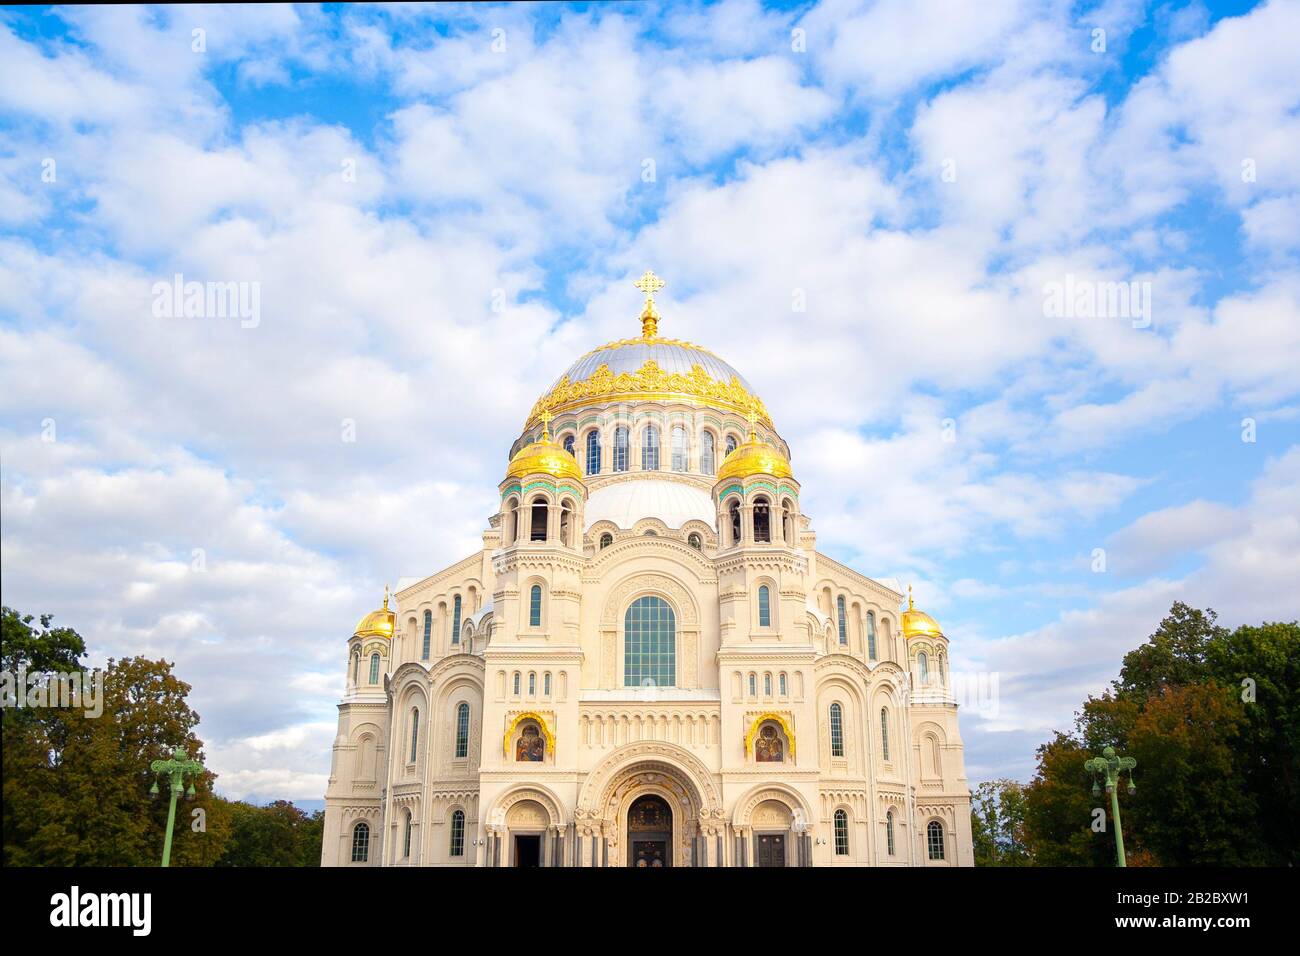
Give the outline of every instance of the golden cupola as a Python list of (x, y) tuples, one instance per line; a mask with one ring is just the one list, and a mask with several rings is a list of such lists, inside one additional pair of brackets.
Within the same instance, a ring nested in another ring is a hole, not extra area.
[(386, 586), (383, 604), (381, 608), (373, 611), (364, 616), (359, 623), (354, 633), (355, 637), (377, 637), (391, 640), (394, 632), (395, 622), (395, 615), (389, 608), (389, 592)]
[(912, 589), (909, 584), (908, 589), (908, 608), (901, 616), (901, 626), (906, 639), (943, 637), (943, 633), (938, 623), (929, 615), (915, 608), (912, 595)]
[(775, 446), (757, 438), (757, 413), (750, 409), (750, 433), (748, 441), (737, 446), (723, 461), (716, 476), (718, 482), (730, 479), (740, 479), (759, 474), (769, 475), (776, 478), (792, 478), (793, 474), (788, 460)]
[(542, 416), (543, 432), (539, 440), (522, 446), (512, 457), (507, 472), (507, 478), (517, 479), (532, 474), (547, 474), (553, 477), (581, 480), (582, 472), (574, 455), (552, 440), (549, 430), (550, 414), (545, 412)]

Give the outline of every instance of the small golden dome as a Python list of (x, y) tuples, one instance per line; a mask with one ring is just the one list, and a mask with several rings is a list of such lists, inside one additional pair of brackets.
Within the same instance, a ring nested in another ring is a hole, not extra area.
[(369, 637), (378, 637), (391, 640), (394, 632), (395, 620), (395, 614), (389, 610), (389, 594), (386, 586), (383, 607), (371, 612), (362, 618), (354, 632), (354, 636)]
[(912, 589), (909, 584), (908, 591), (908, 608), (901, 616), (901, 626), (906, 639), (929, 637), (942, 637), (943, 633), (938, 623), (929, 615), (922, 611), (915, 609), (912, 596)]
[(511, 459), (507, 472), (507, 478), (521, 478), (527, 474), (544, 473), (554, 477), (581, 480), (582, 472), (575, 457), (561, 446), (552, 441), (549, 431), (550, 414), (543, 414), (544, 431), (540, 439), (521, 448)]
[(717, 481), (747, 477), (757, 474), (766, 474), (778, 478), (789, 478), (793, 477), (789, 462), (781, 452), (774, 446), (758, 439), (756, 429), (757, 414), (751, 408), (750, 415), (751, 428), (749, 440), (735, 448), (723, 461), (718, 471)]

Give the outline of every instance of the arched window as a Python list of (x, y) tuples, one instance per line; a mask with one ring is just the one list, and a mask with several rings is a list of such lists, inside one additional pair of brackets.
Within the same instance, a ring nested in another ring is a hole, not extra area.
[(628, 470), (628, 452), (629, 438), (628, 429), (622, 425), (615, 429), (612, 463), (613, 472), (624, 472)]
[(360, 863), (368, 862), (368, 856), (370, 829), (366, 822), (358, 822), (354, 827), (352, 843), (351, 862)]
[(787, 688), (787, 676), (783, 671), (779, 676), (779, 694), (783, 697), (787, 696), (788, 691)]
[(687, 432), (683, 426), (673, 426), (671, 433), (671, 467), (674, 472), (686, 472), (688, 467), (687, 442)]
[(932, 860), (943, 860), (945, 856), (944, 837), (942, 825), (937, 821), (931, 821), (927, 826), (927, 836), (928, 858)]
[(542, 589), (540, 585), (534, 584), (530, 590), (529, 625), (531, 627), (537, 628), (541, 626), (542, 609)]
[(882, 744), (881, 751), (883, 759), (887, 761), (890, 759), (889, 744), (889, 729), (887, 708), (881, 708), (880, 715)]
[(359, 682), (359, 669), (361, 658), (361, 654), (358, 652), (353, 654), (353, 664), (352, 681), (355, 686)]
[(836, 757), (844, 757), (844, 750), (842, 708), (839, 703), (832, 703), (829, 710), (831, 745), (831, 756)]
[(846, 811), (842, 808), (836, 810), (834, 814), (834, 846), (836, 855), (848, 855), (849, 849), (848, 817)]
[(573, 545), (571, 538), (573, 511), (572, 503), (569, 499), (565, 499), (561, 504), (560, 517), (560, 541), (564, 546), (572, 547)]
[(562, 446), (568, 453), (572, 455), (574, 451), (575, 441), (575, 436), (572, 434), (568, 434), (563, 438)]
[(426, 610), (423, 617), (423, 633), (421, 659), (428, 660), (430, 655), (431, 645), (432, 611)]
[(539, 497), (534, 499), (531, 507), (530, 530), (530, 541), (546, 541), (548, 534), (548, 505), (544, 498)]
[(410, 750), (409, 755), (409, 762), (413, 763), (417, 760), (419, 729), (419, 709), (413, 708), (411, 714)]
[(594, 475), (599, 473), (601, 464), (601, 451), (599, 430), (593, 429), (586, 434), (586, 474)]
[(644, 596), (631, 603), (625, 615), (625, 631), (624, 686), (675, 686), (675, 616), (671, 607), (661, 598), (654, 596)]
[(530, 697), (535, 696), (536, 692), (536, 672), (530, 672), (528, 676), (528, 693)]
[(459, 857), (464, 855), (464, 842), (465, 820), (464, 812), (459, 809), (453, 812), (451, 819), (449, 855), (453, 857)]
[(550, 672), (546, 672), (544, 676), (543, 687), (543, 695), (549, 698), (552, 692), (552, 676)]
[(838, 596), (836, 600), (838, 623), (838, 640), (840, 645), (845, 646), (848, 644), (847, 630), (847, 621), (845, 601), (844, 596)]
[(770, 602), (770, 593), (767, 585), (760, 585), (758, 592), (758, 615), (760, 627), (771, 627)]
[(764, 673), (764, 697), (771, 697), (772, 693), (772, 675), (769, 673)]
[(461, 624), (462, 600), (461, 595), (455, 595), (453, 602), (453, 612), (450, 637), (452, 645), (458, 645), (460, 642)]
[(518, 525), (519, 517), (519, 502), (512, 496), (507, 503), (505, 511), (506, 521), (506, 532), (504, 541), (507, 545), (515, 543), (519, 537), (520, 530)]
[(738, 438), (733, 434), (731, 434), (726, 437), (724, 459), (732, 453), (736, 448), (738, 444)]
[(748, 677), (748, 686), (749, 696), (753, 697), (757, 697), (757, 678), (754, 673), (750, 673)]
[(690, 533), (687, 540), (689, 546), (697, 550), (702, 550), (702, 537), (697, 533)]
[(513, 676), (513, 695), (516, 696), (520, 695), (521, 691), (521, 676), (519, 672), (515, 672)]
[(601, 535), (599, 545), (600, 549), (603, 549), (609, 546), (613, 543), (613, 537), (611, 533), (606, 532)]
[(890, 857), (895, 855), (894, 813), (891, 809), (887, 814), (886, 823), (886, 833), (887, 853)]
[(782, 530), (782, 537), (785, 543), (791, 547), (795, 546), (795, 533), (794, 514), (793, 507), (789, 499), (785, 499), (782, 504), (781, 510)]
[(379, 683), (380, 673), (380, 654), (376, 652), (370, 656), (370, 663), (369, 682), (373, 685)]
[(928, 655), (924, 650), (918, 653), (917, 659), (918, 677), (922, 686), (926, 685), (929, 681), (928, 664)]
[(660, 442), (658, 428), (653, 425), (647, 425), (643, 432), (641, 466), (643, 470), (658, 470), (660, 465)]
[(741, 518), (739, 502), (733, 498), (728, 507), (729, 521), (731, 534), (731, 538), (730, 542), (732, 546), (738, 546), (741, 542)]
[(716, 469), (715, 458), (715, 439), (712, 432), (704, 431), (701, 435), (701, 456), (700, 467), (703, 474), (710, 475), (714, 474)]
[(868, 610), (867, 618), (868, 659), (872, 660), (877, 660), (876, 622), (874, 612)]
[(412, 824), (412, 815), (408, 809), (404, 815), (403, 855), (403, 858), (409, 859), (411, 848)]
[(470, 707), (468, 703), (463, 702), (457, 706), (457, 716), (454, 758), (467, 758), (468, 752), (470, 713)]
[(771, 539), (770, 510), (767, 498), (757, 498), (753, 507), (754, 541), (764, 543), (770, 543)]

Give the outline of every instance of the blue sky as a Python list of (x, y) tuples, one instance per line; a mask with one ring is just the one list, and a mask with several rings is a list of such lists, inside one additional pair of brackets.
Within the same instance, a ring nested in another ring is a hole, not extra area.
[[(1032, 774), (1034, 748), (1105, 684), (1176, 599), (1218, 609), (1228, 624), (1296, 618), (1300, 575), (1300, 173), (1293, 157), (1300, 139), (1299, 4), (849, 0), (777, 5), (727, 2), (512, 6), (33, 8), (0, 10), (0, 443), (4, 603), (47, 613), (87, 635), (96, 656), (165, 655), (191, 683), (210, 762), (231, 796), (315, 800), (323, 794), (348, 631), (391, 581), (440, 569), (476, 548), (509, 447), (534, 399), (581, 352), (637, 331), (634, 277), (650, 266), (666, 278), (663, 332), (717, 350), (753, 382), (790, 445), (822, 549), (870, 575), (907, 581), (951, 636), (954, 670), (999, 676), (997, 713), (968, 710), (961, 720), (971, 781)], [(189, 280), (260, 283), (260, 321), (157, 318), (150, 289), (179, 271)], [(1150, 284), (1150, 326), (1120, 315), (1059, 317), (1044, 308), (1046, 290), (1064, 281)]]

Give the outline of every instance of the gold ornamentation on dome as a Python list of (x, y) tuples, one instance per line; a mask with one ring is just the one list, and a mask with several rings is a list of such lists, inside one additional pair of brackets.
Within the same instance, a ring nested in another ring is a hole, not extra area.
[(393, 612), (389, 610), (389, 590), (386, 584), (384, 599), (382, 608), (371, 612), (361, 619), (355, 631), (353, 636), (372, 637), (377, 637), (391, 640), (394, 632), (395, 616)]
[(789, 462), (776, 447), (759, 439), (757, 433), (758, 411), (752, 406), (748, 411), (750, 430), (749, 439), (727, 455), (717, 473), (716, 482), (734, 479), (741, 479), (758, 474), (770, 475), (776, 478), (793, 478)]
[(915, 609), (912, 593), (912, 586), (908, 584), (908, 607), (901, 617), (901, 626), (906, 639), (939, 637), (943, 636), (940, 626), (931, 616), (922, 611)]
[(524, 446), (511, 459), (507, 472), (507, 478), (518, 479), (530, 474), (548, 474), (554, 477), (581, 480), (582, 474), (575, 457), (561, 446), (554, 443), (549, 432), (549, 423), (553, 418), (548, 410), (542, 410), (543, 432), (539, 440)]
[(646, 401), (659, 400), (667, 401), (682, 397), (743, 411), (752, 409), (770, 427), (771, 421), (761, 400), (747, 389), (735, 375), (728, 383), (714, 378), (698, 363), (693, 364), (689, 373), (666, 372), (654, 359), (648, 359), (638, 370), (615, 375), (606, 363), (599, 365), (589, 378), (576, 382), (570, 381), (566, 375), (545, 395), (538, 400), (529, 414), (528, 424), (538, 421), (544, 412), (560, 411), (588, 403), (620, 399)]
[(666, 282), (648, 269), (641, 278), (633, 283), (635, 287), (644, 292), (646, 296), (646, 301), (641, 316), (643, 328), (642, 338), (646, 340), (651, 340), (657, 338), (657, 330), (659, 315), (655, 309), (653, 295), (665, 286)]

